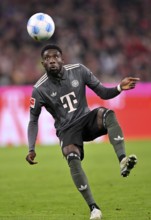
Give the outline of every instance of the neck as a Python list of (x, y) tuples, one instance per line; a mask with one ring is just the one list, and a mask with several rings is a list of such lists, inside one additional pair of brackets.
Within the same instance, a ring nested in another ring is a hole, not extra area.
[(54, 72), (47, 72), (48, 78), (49, 76), (57, 79), (61, 79), (63, 75), (63, 72), (61, 71), (57, 72), (58, 73)]

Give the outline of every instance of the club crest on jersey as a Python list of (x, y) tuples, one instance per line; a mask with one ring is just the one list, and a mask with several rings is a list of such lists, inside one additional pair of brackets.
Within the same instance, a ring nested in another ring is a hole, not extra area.
[(78, 87), (79, 85), (79, 81), (77, 80), (73, 80), (71, 83), (72, 87)]
[(35, 107), (36, 99), (32, 97), (30, 99), (30, 107), (33, 108)]

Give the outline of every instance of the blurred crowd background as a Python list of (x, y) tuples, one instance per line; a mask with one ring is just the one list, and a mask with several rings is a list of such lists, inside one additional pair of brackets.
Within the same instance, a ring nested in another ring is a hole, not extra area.
[[(38, 78), (42, 75), (44, 71), (41, 65), (40, 51), (43, 46), (49, 43), (57, 43), (63, 50), (65, 63), (82, 63), (88, 67), (102, 82), (116, 82), (127, 76), (133, 76), (140, 77), (142, 82), (147, 82), (151, 81), (151, 0), (40, 0), (27, 0), (26, 2), (18, 0), (7, 0), (1, 1), (0, 14), (0, 85), (27, 85), (35, 83)], [(26, 26), (28, 20), (30, 16), (38, 12), (43, 12), (49, 14), (53, 19), (56, 25), (56, 30), (53, 36), (49, 41), (42, 43), (35, 42), (27, 33)]]

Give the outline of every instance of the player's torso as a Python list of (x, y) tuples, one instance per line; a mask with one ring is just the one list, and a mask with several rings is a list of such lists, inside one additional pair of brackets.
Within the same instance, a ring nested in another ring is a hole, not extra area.
[(65, 126), (71, 123), (86, 114), (89, 110), (87, 106), (87, 104), (85, 94), (85, 83), (83, 79), (82, 74), (80, 71), (79, 64), (74, 64), (76, 65), (68, 65), (64, 66), (64, 71), (63, 78), (58, 80), (52, 80), (54, 79), (48, 77), (47, 79), (38, 89), (43, 100), (43, 104), (48, 111), (49, 112), (50, 112), (55, 119), (56, 120), (56, 124), (61, 124), (58, 126)]

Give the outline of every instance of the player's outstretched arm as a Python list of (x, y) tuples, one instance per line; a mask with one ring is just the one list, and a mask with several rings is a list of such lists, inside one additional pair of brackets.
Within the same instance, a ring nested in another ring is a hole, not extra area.
[(134, 89), (136, 85), (137, 82), (140, 81), (140, 78), (127, 77), (123, 79), (120, 84), (120, 89), (123, 90), (127, 90)]
[(32, 165), (39, 163), (34, 161), (34, 160), (36, 156), (36, 155), (35, 151), (30, 151), (28, 155), (26, 157), (26, 161), (31, 165)]

